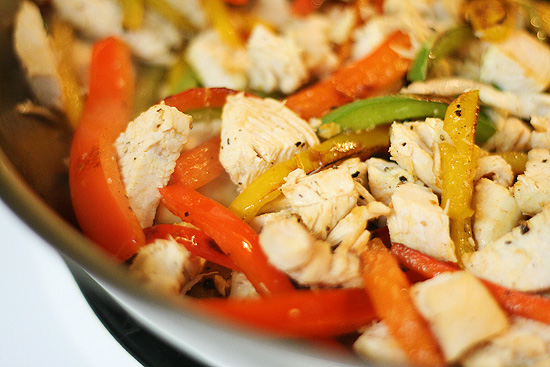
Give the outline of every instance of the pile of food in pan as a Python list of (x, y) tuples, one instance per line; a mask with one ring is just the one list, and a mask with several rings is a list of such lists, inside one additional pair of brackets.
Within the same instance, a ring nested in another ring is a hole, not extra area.
[(532, 0), (341, 0), (57, 0), (30, 2), (22, 1), (14, 25), (14, 46), (35, 97), (31, 108), (61, 121), (75, 130), (68, 164), (72, 204), (82, 232), (129, 270), (129, 274), (156, 291), (189, 298), (191, 307), (282, 336), (338, 341), (371, 363), (478, 366), (541, 366), (550, 363), (550, 139), (550, 3)]

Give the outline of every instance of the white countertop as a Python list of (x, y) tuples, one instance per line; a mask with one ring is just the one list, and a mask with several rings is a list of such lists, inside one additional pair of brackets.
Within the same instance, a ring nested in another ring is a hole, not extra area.
[(23, 223), (0, 200), (0, 366), (81, 367), (104, 367), (108, 366), (127, 367), (141, 366), (112, 336), (92, 311), (66, 265), (59, 254)]

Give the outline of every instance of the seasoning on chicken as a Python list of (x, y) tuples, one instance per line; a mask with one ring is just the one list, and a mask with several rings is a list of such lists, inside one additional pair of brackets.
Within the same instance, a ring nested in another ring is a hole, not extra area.
[(495, 241), (486, 245), (481, 249), (467, 255), (464, 259), (465, 268), (473, 274), (508, 288), (524, 291), (540, 291), (550, 288), (550, 268), (547, 263), (547, 259), (550, 258), (550, 244), (548, 240), (550, 236), (550, 206), (546, 206), (541, 212), (518, 226)]
[(309, 147), (317, 145), (319, 141), (312, 128), (302, 119), (280, 102), (273, 99), (261, 99), (253, 97), (248, 97), (243, 94), (228, 97), (222, 113), (222, 124), (220, 158), (221, 163), (229, 174), (233, 182), (243, 189), (251, 182), (274, 164), (287, 160), (297, 153)]
[(123, 181), (133, 210), (144, 228), (153, 224), (157, 207), (160, 201), (160, 195), (158, 188), (166, 186), (175, 167), (176, 161), (186, 141), (191, 128), (192, 120), (191, 116), (180, 112), (176, 108), (157, 103), (146, 111), (129, 124), (126, 130), (117, 139), (115, 144), (119, 157), (119, 164)]
[(368, 186), (370, 191), (375, 198), (388, 206), (391, 201), (391, 197), (398, 185), (407, 182), (415, 183), (416, 179), (413, 174), (400, 166), (396, 163), (377, 158), (371, 158), (367, 161), (368, 167)]

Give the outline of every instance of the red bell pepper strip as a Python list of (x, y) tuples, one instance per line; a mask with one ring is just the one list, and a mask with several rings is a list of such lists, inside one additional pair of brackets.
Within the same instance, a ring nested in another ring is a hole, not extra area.
[(408, 50), (411, 46), (409, 36), (397, 30), (376, 50), (364, 58), (348, 64), (328, 77), (288, 97), (285, 104), (305, 119), (322, 116), (334, 108), (358, 99), (370, 97), (393, 91), (398, 83), (403, 79), (407, 72), (411, 60), (400, 54), (398, 50)]
[(325, 0), (293, 0), (291, 4), (291, 10), (295, 15), (300, 16), (305, 16), (309, 15), (314, 12), (321, 7)]
[(224, 0), (224, 2), (230, 5), (240, 6), (249, 4), (248, 3), (248, 0)]
[(410, 294), (410, 284), (395, 258), (391, 254), (380, 239), (376, 238), (370, 242), (365, 251), (361, 254), (362, 272), (366, 292), (370, 297), (375, 311), (388, 327), (389, 332), (401, 347), (410, 362), (415, 365), (430, 366), (444, 366), (444, 359), (437, 342), (428, 325), (416, 308)]
[[(535, 294), (512, 290), (483, 279), (481, 280), (503, 308), (510, 313), (550, 324), (550, 298), (545, 297)], [(440, 261), (411, 248), (407, 247), (401, 244), (395, 243), (391, 247), (391, 252), (396, 258), (399, 263), (408, 268), (421, 274), (427, 278), (433, 277), (444, 272), (461, 270), (456, 264)]]
[(220, 137), (217, 136), (190, 150), (182, 153), (176, 162), (175, 169), (171, 177), (169, 184), (182, 183), (194, 189), (198, 188), (210, 182), (220, 175), (225, 170), (219, 161)]
[(278, 294), (294, 290), (293, 286), (285, 274), (278, 270), (269, 263), (259, 244), (257, 235), (251, 227), (239, 218), (228, 209), (215, 201), (204, 196), (187, 186), (180, 184), (163, 187), (159, 189), (162, 201), (171, 212), (207, 233), (244, 273), (260, 294), (264, 296)]
[(146, 242), (150, 243), (157, 239), (166, 239), (171, 237), (184, 246), (193, 254), (207, 260), (234, 270), (239, 270), (236, 264), (223, 252), (212, 238), (202, 231), (198, 229), (175, 224), (159, 224), (144, 229), (146, 237)]
[(172, 96), (170, 96), (164, 99), (165, 104), (176, 108), (182, 112), (187, 112), (198, 109), (211, 108), (217, 108), (222, 107), (225, 103), (227, 96), (239, 93), (239, 91), (226, 88), (195, 88), (189, 89)]
[(286, 337), (318, 337), (333, 336), (353, 332), (375, 320), (376, 316), (368, 296), (363, 289), (353, 288), (339, 289), (297, 290), (297, 291), (266, 298), (226, 299), (213, 299), (191, 300), (191, 304), (198, 309), (219, 317), (224, 321), (231, 320), (237, 323)]
[(75, 133), (71, 148), (69, 166), (69, 182), (73, 207), (82, 232), (101, 247), (121, 261), (125, 261), (137, 251), (145, 242), (145, 237), (138, 220), (130, 208), (128, 199), (119, 173), (116, 150), (113, 145), (116, 138), (125, 128), (131, 117), (134, 83), (130, 49), (116, 38), (109, 38), (99, 42), (94, 46), (91, 63), (89, 91), (80, 123)]

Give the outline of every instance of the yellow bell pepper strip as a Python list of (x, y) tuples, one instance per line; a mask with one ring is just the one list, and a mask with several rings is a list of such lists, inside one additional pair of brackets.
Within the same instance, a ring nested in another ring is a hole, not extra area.
[(114, 143), (116, 138), (125, 128), (131, 116), (134, 84), (131, 53), (128, 47), (116, 38), (109, 38), (94, 45), (91, 62), (89, 91), (80, 123), (75, 133), (71, 147), (69, 163), (69, 180), (72, 203), (80, 228), (84, 234), (120, 261), (124, 261), (136, 253), (145, 242), (145, 236), (137, 218), (131, 209), (120, 175)]
[(211, 199), (204, 196), (184, 184), (173, 184), (160, 189), (162, 203), (174, 214), (208, 234), (247, 277), (261, 296), (269, 296), (293, 291), (294, 288), (287, 276), (271, 265), (259, 244), (258, 236), (251, 227), (222, 205)]
[(433, 64), (444, 58), (461, 47), (467, 42), (475, 37), (472, 30), (469, 26), (462, 25), (447, 30), (438, 35), (432, 42), (421, 47), (414, 60), (407, 74), (407, 79), (410, 81), (422, 81), (426, 80), (430, 69)]
[(277, 336), (306, 338), (336, 336), (353, 332), (375, 320), (376, 316), (369, 298), (363, 289), (355, 288), (338, 289), (300, 290), (267, 298), (225, 299), (194, 299), (188, 300), (193, 308), (220, 319), (224, 322), (233, 321), (238, 325), (251, 327)]
[(243, 46), (243, 41), (239, 35), (237, 29), (233, 24), (225, 3), (221, 0), (202, 0), (202, 5), (214, 28), (218, 33), (221, 39), (231, 46), (238, 47)]
[(528, 158), (527, 153), (523, 152), (516, 152), (512, 151), (510, 152), (504, 152), (495, 154), (504, 159), (511, 167), (514, 174), (517, 175), (523, 173), (525, 169)]
[(475, 247), (472, 240), (470, 224), (473, 213), (471, 206), (471, 201), (473, 193), (473, 182), (476, 166), (476, 157), (475, 134), (479, 110), (479, 91), (473, 90), (462, 94), (449, 105), (444, 120), (444, 130), (449, 134), (451, 141), (440, 144), (442, 189), (441, 204), (450, 218), (451, 236), (454, 242), (456, 256), (459, 264), (464, 253), (474, 251)]
[(191, 32), (195, 31), (195, 26), (183, 15), (178, 11), (177, 11), (165, 0), (144, 0), (146, 7), (150, 7), (167, 19), (173, 24), (180, 29), (184, 31)]
[[(389, 96), (377, 97), (356, 101), (337, 108), (321, 118), (323, 124), (335, 123), (340, 126), (343, 130), (348, 129), (358, 130), (365, 129), (370, 129), (382, 124), (387, 124), (397, 121), (424, 119), (428, 117), (436, 117), (443, 120), (449, 103), (425, 99), (420, 96), (408, 95), (391, 95)], [(485, 142), (497, 131), (494, 123), (487, 115), (480, 112), (476, 132), (476, 142), (481, 143)]]
[(328, 77), (312, 85), (301, 90), (287, 98), (286, 105), (303, 118), (307, 120), (313, 117), (321, 117), (333, 109), (355, 100), (389, 93), (399, 89), (403, 78), (406, 74), (411, 61), (400, 52), (409, 50), (411, 46), (409, 36), (398, 31), (388, 37), (375, 51), (363, 58), (344, 66)]
[(57, 67), (61, 80), (61, 89), (63, 97), (63, 106), (67, 119), (72, 127), (76, 129), (81, 117), (84, 104), (84, 100), (72, 54), (75, 37), (72, 27), (67, 23), (59, 19), (55, 19), (51, 25), (52, 44), (56, 54), (57, 60)]
[(388, 126), (382, 126), (375, 129), (367, 131), (343, 133), (323, 142), (296, 155), (288, 160), (275, 165), (261, 175), (241, 192), (230, 205), (229, 209), (239, 217), (247, 221), (251, 221), (263, 205), (277, 197), (280, 193), (279, 189), (287, 175), (295, 169), (300, 168), (309, 173), (348, 157), (359, 155), (365, 157), (388, 149), (389, 143), (389, 131)]
[(291, 10), (293, 14), (304, 17), (314, 12), (322, 6), (325, 0), (293, 0), (291, 3)]
[(539, 39), (544, 40), (550, 35), (550, 4), (545, 1), (521, 0), (516, 0), (517, 3), (525, 9), (529, 17), (528, 21), (530, 25), (535, 31)]
[(123, 27), (127, 30), (134, 31), (142, 27), (145, 11), (145, 4), (144, 0), (120, 0), (122, 6), (123, 12)]
[(198, 229), (176, 224), (159, 224), (144, 229), (147, 243), (151, 243), (158, 239), (165, 239), (172, 238), (182, 245), (190, 252), (195, 255), (222, 266), (235, 270), (240, 271), (240, 270), (230, 257), (223, 253), (214, 240), (204, 232)]
[(469, 22), (474, 31), (474, 33), (477, 37), (487, 41), (498, 42), (504, 40), (515, 26), (514, 5), (511, 1), (505, 0), (467, 0), (463, 6), (463, 12), (465, 20)]
[(441, 366), (445, 365), (443, 356), (436, 340), (431, 332), (427, 323), (417, 310), (410, 294), (410, 283), (396, 260), (379, 238), (371, 240), (361, 255), (362, 276), (365, 284), (365, 291), (369, 295), (375, 312), (388, 328), (389, 333), (399, 345), (412, 365), (423, 366)]
[[(512, 290), (486, 280), (480, 279), (492, 294), (500, 305), (509, 313), (540, 321), (545, 323), (550, 324), (550, 298), (535, 294)], [(425, 278), (431, 278), (442, 273), (460, 270), (460, 268), (453, 263), (440, 261), (411, 248), (398, 243), (393, 243), (390, 251), (401, 265), (419, 274)]]

